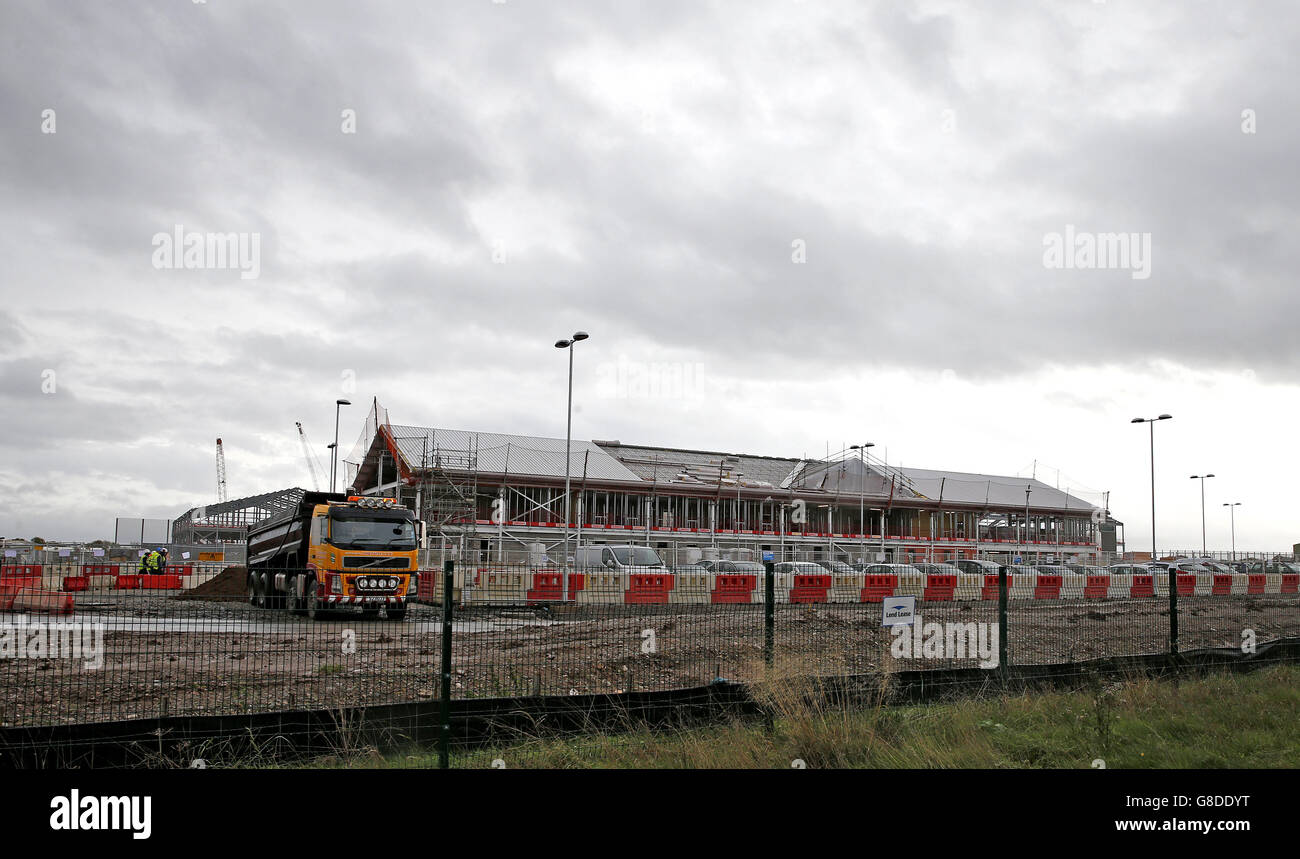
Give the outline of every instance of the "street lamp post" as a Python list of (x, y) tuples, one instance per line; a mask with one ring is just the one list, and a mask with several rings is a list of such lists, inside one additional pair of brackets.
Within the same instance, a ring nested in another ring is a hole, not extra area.
[[(1139, 417), (1132, 419), (1131, 423), (1148, 423), (1150, 427), (1151, 496), (1152, 522), (1152, 562), (1158, 560), (1156, 546), (1155, 489), (1154, 454), (1154, 422), (1171, 419), (1170, 414), (1161, 414), (1155, 418), (1147, 419)], [(1172, 657), (1176, 657), (1178, 653), (1178, 622), (1176, 566), (1171, 564), (1168, 571), (1169, 582), (1170, 626), (1170, 648)]]
[(1235, 506), (1240, 506), (1242, 502), (1233, 502), (1231, 503), (1224, 503), (1223, 506), (1228, 506), (1230, 510), (1232, 549), (1232, 560), (1235, 560)]
[(866, 544), (865, 509), (864, 501), (866, 470), (865, 465), (865, 450), (876, 445), (872, 443), (864, 443), (859, 445), (851, 445), (850, 449), (859, 451), (861, 468), (859, 477), (860, 491), (860, 517), (862, 562), (867, 563), (865, 554)]
[(337, 473), (337, 458), (339, 427), (339, 415), (341, 406), (347, 405), (351, 405), (350, 401), (346, 399), (336, 399), (336, 428), (333, 448), (333, 452), (331, 456), (331, 472), (330, 489), (331, 493), (335, 492), (335, 485)]
[(589, 338), (589, 333), (578, 331), (571, 338), (557, 341), (554, 347), (569, 350), (568, 393), (566, 427), (565, 492), (564, 515), (564, 547), (561, 573), (562, 583), (562, 601), (567, 602), (569, 577), (568, 569), (569, 555), (569, 533), (571, 496), (570, 491), (570, 466), (573, 370), (573, 347), (575, 343)]
[(1152, 562), (1158, 560), (1156, 546), (1155, 490), (1154, 453), (1154, 423), (1157, 421), (1171, 419), (1171, 415), (1163, 414), (1151, 419), (1137, 418), (1132, 419), (1130, 423), (1148, 423), (1150, 427), (1150, 452), (1151, 474), (1151, 500), (1152, 522)]
[(1201, 482), (1201, 497), (1202, 529), (1203, 543), (1202, 550), (1203, 556), (1207, 556), (1205, 512), (1204, 481), (1206, 479), (1215, 477), (1214, 473), (1209, 473), (1202, 475), (1192, 475), (1189, 479), (1199, 479)]

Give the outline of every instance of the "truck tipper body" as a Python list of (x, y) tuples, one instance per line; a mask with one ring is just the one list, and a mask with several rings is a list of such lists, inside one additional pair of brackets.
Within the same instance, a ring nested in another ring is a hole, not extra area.
[(332, 611), (359, 610), (363, 615), (376, 616), (382, 608), (389, 620), (404, 620), (408, 604), (416, 594), (418, 524), (413, 512), (389, 499), (307, 491), (294, 509), (249, 527), (247, 539), (248, 597), (255, 607), (289, 610), (316, 619)]

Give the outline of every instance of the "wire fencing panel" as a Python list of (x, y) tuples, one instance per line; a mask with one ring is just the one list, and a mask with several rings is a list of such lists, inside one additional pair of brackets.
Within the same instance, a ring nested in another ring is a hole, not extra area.
[[(329, 765), (438, 766), (438, 730), (452, 722), (450, 765), (492, 765), (491, 751), (537, 744), (551, 729), (595, 735), (675, 713), (712, 713), (747, 688), (760, 707), (774, 685), (818, 678), (849, 688), (886, 688), (901, 676), (930, 671), (930, 686), (970, 681), (944, 672), (979, 668), (996, 681), (1002, 647), (1011, 666), (1078, 665), (1099, 658), (1171, 652), (1168, 577), (1067, 576), (1011, 570), (1005, 627), (999, 623), (997, 576), (902, 575), (879, 587), (866, 573), (846, 568), (822, 574), (773, 573), (771, 605), (765, 599), (766, 571), (592, 570), (569, 574), (567, 603), (558, 569), (517, 565), (462, 566), (452, 574), (453, 625), (442, 623), (447, 591), (441, 571), (425, 571), (405, 612), (384, 602), (321, 604), (286, 606), (283, 596), (250, 593), (244, 568), (175, 567), (158, 575), (102, 564), (47, 569), (11, 566), (0, 577), (0, 722), (5, 729), (118, 722), (128, 726), (102, 733), (104, 745), (140, 726), (179, 717), (246, 717), (249, 722), (188, 723), (193, 742), (182, 755), (141, 748), (138, 761), (178, 764), (190, 757), (257, 765), (297, 757)], [(1240, 651), (1300, 634), (1300, 596), (1294, 579), (1273, 581), (1262, 575), (1180, 577), (1178, 584), (1179, 651), (1224, 647)], [(914, 600), (915, 617), (909, 625), (886, 627), (882, 613), (905, 599)], [(450, 632), (447, 720), (440, 710), (444, 632)], [(219, 742), (242, 729), (256, 739), (221, 753)], [(284, 569), (266, 574), (298, 577), (307, 571)], [(669, 700), (661, 693), (696, 690)]]

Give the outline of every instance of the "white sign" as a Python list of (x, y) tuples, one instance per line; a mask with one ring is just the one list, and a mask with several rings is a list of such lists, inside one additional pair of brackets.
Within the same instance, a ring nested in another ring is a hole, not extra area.
[(57, 550), (60, 557), (70, 557), (71, 552), (70, 548), (61, 548)]
[(138, 555), (138, 556), (142, 558), (146, 556), (148, 554), (148, 550), (139, 550)]
[(900, 597), (885, 597), (882, 603), (882, 626), (887, 627), (903, 625), (912, 625), (915, 620), (915, 596), (902, 596)]
[(11, 558), (16, 557), (17, 553), (16, 550), (4, 550), (5, 557), (9, 557)]
[(188, 560), (190, 557), (190, 553), (188, 552), (182, 552), (182, 559)]
[(101, 548), (94, 548), (92, 551), (94, 557), (104, 557), (104, 550)]

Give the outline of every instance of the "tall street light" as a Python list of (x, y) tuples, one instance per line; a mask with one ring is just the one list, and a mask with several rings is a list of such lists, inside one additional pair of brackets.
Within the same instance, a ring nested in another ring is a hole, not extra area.
[(1204, 480), (1216, 476), (1212, 473), (1208, 473), (1203, 475), (1192, 475), (1189, 479), (1199, 479), (1201, 482), (1201, 501), (1202, 521), (1203, 543), (1203, 556), (1207, 556), (1206, 539), (1205, 510)]
[[(1151, 494), (1152, 522), (1152, 562), (1158, 561), (1156, 546), (1155, 491), (1154, 452), (1154, 422), (1171, 419), (1170, 414), (1162, 414), (1155, 418), (1147, 419), (1139, 417), (1132, 419), (1131, 423), (1148, 423), (1150, 427)], [(1170, 614), (1170, 655), (1176, 658), (1178, 654), (1178, 618), (1176, 566), (1171, 564), (1168, 571), (1169, 608)]]
[(555, 347), (569, 350), (568, 396), (566, 428), (565, 491), (564, 516), (564, 548), (561, 574), (562, 582), (562, 601), (567, 602), (569, 577), (568, 573), (570, 506), (571, 502), (570, 489), (570, 464), (573, 372), (573, 344), (589, 338), (589, 333), (578, 331), (569, 339), (556, 340)]
[(864, 500), (866, 471), (865, 462), (865, 450), (875, 446), (874, 443), (864, 443), (859, 445), (851, 445), (850, 449), (859, 451), (861, 468), (859, 477), (860, 491), (860, 519), (862, 563), (867, 563), (865, 552), (866, 544), (865, 509)]
[(1151, 499), (1152, 521), (1152, 562), (1158, 560), (1156, 546), (1155, 488), (1154, 455), (1154, 422), (1171, 419), (1171, 415), (1163, 414), (1149, 420), (1139, 417), (1132, 419), (1130, 423), (1148, 423), (1150, 427), (1150, 451), (1151, 473)]
[(337, 472), (337, 459), (339, 427), (339, 417), (340, 407), (346, 405), (351, 405), (350, 401), (345, 399), (336, 399), (336, 427), (333, 451), (331, 458), (331, 472), (330, 489), (331, 493), (335, 492), (335, 484)]
[(1241, 502), (1234, 502), (1232, 503), (1224, 503), (1223, 506), (1227, 506), (1230, 510), (1232, 535), (1232, 560), (1235, 560), (1235, 506), (1241, 506)]

